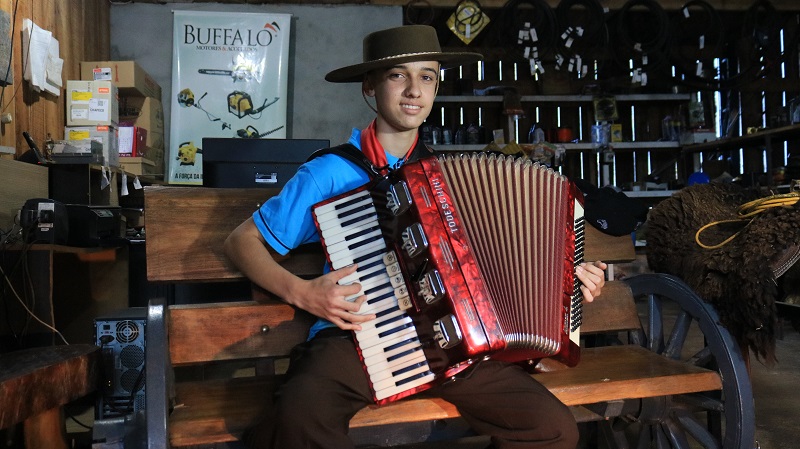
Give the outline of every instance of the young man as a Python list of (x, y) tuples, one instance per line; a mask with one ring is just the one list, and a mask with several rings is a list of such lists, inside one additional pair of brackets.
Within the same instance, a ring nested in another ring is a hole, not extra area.
[[(313, 204), (368, 183), (368, 175), (355, 164), (335, 154), (327, 154), (304, 164), (278, 195), (272, 198), (230, 235), (225, 243), (226, 254), (249, 279), (286, 301), (321, 318), (312, 328), (309, 340), (293, 350), (287, 381), (276, 396), (276, 413), (254, 429), (247, 439), (251, 447), (280, 449), (319, 448), (342, 449), (354, 447), (347, 435), (349, 421), (356, 412), (372, 401), (372, 395), (350, 332), (376, 316), (356, 314), (365, 298), (349, 302), (344, 299), (359, 292), (359, 285), (338, 285), (337, 281), (357, 270), (356, 266), (346, 267), (309, 280), (299, 278), (278, 265), (269, 254), (268, 247), (283, 255), (301, 244), (319, 240), (311, 212)], [(361, 82), (363, 95), (374, 98), (377, 117), (365, 130), (354, 129), (349, 142), (363, 152), (376, 167), (395, 167), (407, 160), (429, 155), (430, 151), (419, 140), (418, 129), (430, 113), (437, 90), (440, 68), (478, 61), (481, 55), (473, 53), (442, 53), (434, 28), (415, 25), (389, 29), (369, 34), (364, 41), (364, 62), (332, 71), (325, 78), (332, 82)], [(477, 433), (491, 436), (495, 448), (553, 448), (574, 449), (577, 442), (577, 427), (569, 410), (517, 365), (490, 361), (477, 364), (461, 373), (457, 379), (434, 387), (429, 392), (453, 403)], [(599, 262), (576, 268), (586, 301), (590, 301), (599, 294), (604, 282), (605, 264)]]

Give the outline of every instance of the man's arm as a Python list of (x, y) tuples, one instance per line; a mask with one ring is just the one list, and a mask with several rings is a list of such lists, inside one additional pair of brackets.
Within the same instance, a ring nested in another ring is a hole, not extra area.
[(341, 279), (357, 270), (355, 265), (331, 272), (311, 280), (305, 280), (291, 273), (274, 260), (263, 237), (250, 217), (236, 228), (227, 238), (224, 244), (225, 254), (242, 273), (254, 283), (278, 296), (286, 302), (309, 312), (316, 316), (327, 319), (344, 330), (360, 330), (359, 324), (374, 319), (374, 315), (361, 315), (355, 314), (366, 299), (363, 295), (354, 301), (346, 301), (345, 298), (357, 294), (360, 289), (360, 284), (342, 285), (336, 283)]

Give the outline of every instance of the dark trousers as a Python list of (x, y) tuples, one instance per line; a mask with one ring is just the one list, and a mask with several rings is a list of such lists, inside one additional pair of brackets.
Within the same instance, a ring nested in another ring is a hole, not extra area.
[[(349, 422), (356, 412), (372, 402), (370, 390), (352, 338), (352, 336), (319, 337), (300, 345), (293, 350), (287, 381), (278, 391), (274, 416), (269, 416), (245, 437), (248, 446), (254, 449), (346, 449), (355, 447), (348, 437)], [(437, 386), (424, 393), (440, 397), (454, 404), (473, 430), (480, 434), (491, 436), (494, 447), (498, 449), (575, 449), (578, 439), (577, 426), (569, 409), (520, 367), (502, 362), (488, 361), (479, 364), (455, 380)]]

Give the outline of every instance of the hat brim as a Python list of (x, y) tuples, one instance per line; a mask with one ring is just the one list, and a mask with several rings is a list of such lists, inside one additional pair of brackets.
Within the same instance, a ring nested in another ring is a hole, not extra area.
[(439, 52), (437, 53), (422, 53), (410, 55), (404, 55), (356, 64), (331, 71), (325, 77), (326, 81), (337, 83), (345, 83), (360, 82), (364, 80), (364, 75), (373, 70), (383, 68), (388, 68), (402, 63), (420, 61), (440, 61), (441, 68), (445, 69), (479, 61), (483, 59), (482, 55), (478, 53), (464, 52)]

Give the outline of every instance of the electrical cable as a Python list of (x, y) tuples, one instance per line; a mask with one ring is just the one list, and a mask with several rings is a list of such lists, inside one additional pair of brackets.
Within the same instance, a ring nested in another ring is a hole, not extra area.
[[(405, 19), (407, 24), (423, 24), (428, 25), (432, 23), (434, 16), (434, 9), (428, 0), (410, 0), (405, 7)], [(417, 11), (416, 15), (412, 16), (412, 11)], [(424, 11), (427, 14), (422, 15)]]
[(691, 0), (686, 3), (676, 12), (671, 21), (671, 34), (674, 40), (670, 54), (673, 63), (682, 73), (691, 74), (700, 79), (711, 81), (717, 76), (715, 72), (712, 77), (706, 75), (711, 67), (703, 67), (703, 62), (711, 62), (714, 58), (723, 57), (722, 53), (725, 43), (725, 30), (721, 17), (712, 5), (704, 0)]
[(606, 59), (604, 53), (608, 51), (609, 35), (606, 20), (605, 10), (598, 0), (562, 0), (555, 9), (557, 25), (556, 49), (557, 53), (556, 68), (560, 69), (566, 60), (568, 70), (572, 71), (572, 64), (576, 65), (581, 77), (588, 75), (583, 71), (582, 61), (594, 60), (600, 64)]
[(510, 0), (502, 7), (497, 20), (498, 40), (501, 46), (513, 48), (520, 53), (524, 53), (524, 47), (533, 45), (529, 41), (519, 42), (521, 31), (535, 30), (537, 38), (535, 45), (541, 55), (552, 52), (555, 47), (557, 28), (556, 16), (552, 8), (543, 0)]
[[(695, 240), (698, 245), (705, 249), (717, 249), (727, 244), (740, 234), (752, 223), (755, 216), (765, 211), (775, 207), (790, 207), (795, 205), (800, 199), (800, 194), (794, 193), (774, 195), (758, 199), (745, 203), (737, 208), (737, 219), (720, 220), (709, 223), (701, 227), (695, 234)], [(727, 223), (739, 223), (745, 225), (736, 232), (719, 243), (712, 245), (706, 244), (701, 241), (700, 236), (703, 232), (712, 227)]]
[(0, 265), (0, 275), (2, 275), (8, 286), (11, 291), (18, 300), (21, 306), (23, 307), (30, 317), (57, 335), (65, 344), (69, 345), (69, 343), (64, 337), (58, 329), (40, 319), (25, 303), (14, 288), (10, 280)]
[(633, 60), (634, 69), (653, 70), (658, 68), (668, 61), (668, 44), (670, 40), (670, 29), (668, 17), (662, 6), (654, 0), (630, 0), (617, 12), (617, 21), (614, 34), (615, 40), (613, 47), (616, 48), (615, 55), (620, 66), (627, 69)]

